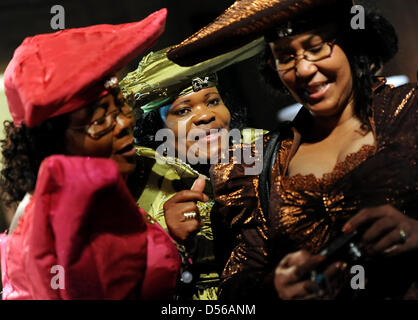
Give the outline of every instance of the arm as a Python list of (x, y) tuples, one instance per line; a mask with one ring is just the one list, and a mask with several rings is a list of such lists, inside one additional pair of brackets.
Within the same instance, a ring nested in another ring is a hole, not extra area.
[[(143, 215), (139, 214), (138, 209), (118, 171), (115, 163), (111, 160), (75, 157), (53, 156), (44, 161), (40, 169), (35, 193), (32, 220), (30, 224), (28, 252), (25, 262), (27, 272), (31, 274), (30, 285), (34, 299), (114, 299), (139, 298), (142, 284), (144, 280), (147, 262), (147, 225)], [(54, 266), (60, 266), (62, 287), (57, 288), (52, 285), (58, 274), (50, 273)]]
[[(258, 176), (245, 175), (246, 164), (235, 164), (233, 155), (227, 164), (223, 163), (218, 164), (211, 169), (211, 178), (217, 210), (215, 210), (212, 219), (215, 241), (218, 253), (223, 250), (222, 256), (226, 257), (227, 262), (223, 272), (220, 288), (220, 298), (226, 300), (261, 299), (266, 296), (271, 297), (271, 292), (275, 298), (272, 276), (274, 268), (270, 261), (269, 240), (266, 217), (262, 211), (256, 188), (258, 184)], [(236, 146), (232, 148), (245, 148), (245, 146)], [(230, 153), (234, 155), (236, 150), (232, 149)]]

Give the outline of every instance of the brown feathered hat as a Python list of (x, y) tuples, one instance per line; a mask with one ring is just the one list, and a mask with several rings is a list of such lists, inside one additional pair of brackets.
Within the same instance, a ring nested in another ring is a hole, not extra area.
[(342, 1), (332, 0), (236, 0), (234, 4), (230, 7), (213, 22), (200, 30), (179, 44), (173, 47), (168, 51), (167, 55), (169, 59), (183, 66), (189, 66), (235, 49), (263, 35), (269, 30), (275, 27), (303, 16), (316, 16), (318, 13), (328, 11), (323, 9), (338, 2), (347, 2), (346, 0)]

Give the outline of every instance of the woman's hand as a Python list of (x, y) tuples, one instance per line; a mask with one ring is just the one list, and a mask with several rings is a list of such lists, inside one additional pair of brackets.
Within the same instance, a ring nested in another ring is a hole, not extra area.
[(366, 228), (361, 239), (363, 245), (366, 253), (370, 255), (384, 255), (393, 256), (418, 249), (418, 221), (405, 215), (390, 205), (382, 205), (382, 206), (367, 208), (360, 211), (346, 223), (342, 230), (346, 233), (351, 232), (360, 227)]
[[(195, 182), (190, 190), (183, 190), (175, 194), (172, 198), (165, 202), (164, 207), (163, 205), (166, 223), (170, 234), (177, 242), (183, 244), (194, 234), (200, 229), (201, 223), (198, 209), (196, 203), (198, 201), (205, 202), (209, 200), (208, 196), (203, 193), (206, 181), (202, 178), (198, 178)], [(187, 218), (193, 213), (195, 213), (195, 218)]]
[[(304, 250), (300, 250), (286, 255), (280, 262), (275, 271), (274, 284), (280, 298), (285, 300), (294, 299), (320, 299), (318, 298), (328, 299), (333, 298), (337, 291), (337, 287), (341, 286), (341, 282), (338, 281), (343, 275), (346, 264), (340, 262), (336, 262), (328, 266), (320, 276), (323, 280), (321, 284), (316, 283), (313, 278), (314, 270), (325, 260), (325, 256), (321, 255), (313, 255)], [(323, 286), (326, 281), (327, 286)]]

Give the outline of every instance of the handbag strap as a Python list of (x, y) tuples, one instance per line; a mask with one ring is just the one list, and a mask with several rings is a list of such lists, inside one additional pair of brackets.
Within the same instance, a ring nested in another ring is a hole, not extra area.
[(270, 133), (269, 132), (270, 138), (263, 152), (263, 166), (262, 171), (259, 177), (259, 195), (260, 199), (261, 207), (264, 213), (267, 214), (269, 209), (270, 187), (271, 185), (271, 173), (275, 163), (280, 144), (283, 139), (283, 129), (288, 126), (289, 122), (286, 122)]

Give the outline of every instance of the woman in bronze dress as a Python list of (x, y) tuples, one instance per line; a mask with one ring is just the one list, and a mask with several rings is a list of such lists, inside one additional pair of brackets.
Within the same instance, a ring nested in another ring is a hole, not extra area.
[[(280, 129), (280, 134), (265, 137), (265, 148), (269, 147), (269, 141), (277, 141), (271, 167), (268, 206), (262, 189), (269, 180), (259, 176), (244, 176), (244, 164), (217, 164), (211, 172), (220, 216), (232, 235), (233, 250), (224, 270), (220, 296), (225, 299), (256, 298), (306, 299), (325, 298), (417, 298), (417, 257), (418, 249), (417, 192), (417, 113), (416, 82), (396, 88), (385, 84), (385, 79), (375, 77), (385, 62), (397, 52), (397, 38), (392, 26), (379, 14), (365, 10), (365, 29), (353, 29), (351, 9), (352, 1), (275, 1), (251, 1), (253, 7), (248, 7), (248, 1), (238, 1), (213, 23), (172, 50), (169, 57), (181, 63), (194, 63), (200, 50), (208, 56), (206, 43), (210, 42), (212, 47), (225, 50), (263, 34), (268, 45), (266, 53), (266, 67), (263, 72), (277, 88), (284, 86), (304, 106), (293, 121)], [(349, 259), (348, 249), (334, 258), (324, 250), (342, 234), (350, 235), (357, 232), (354, 249), (361, 260)], [(353, 285), (352, 265), (359, 264), (366, 274), (365, 283)]]

